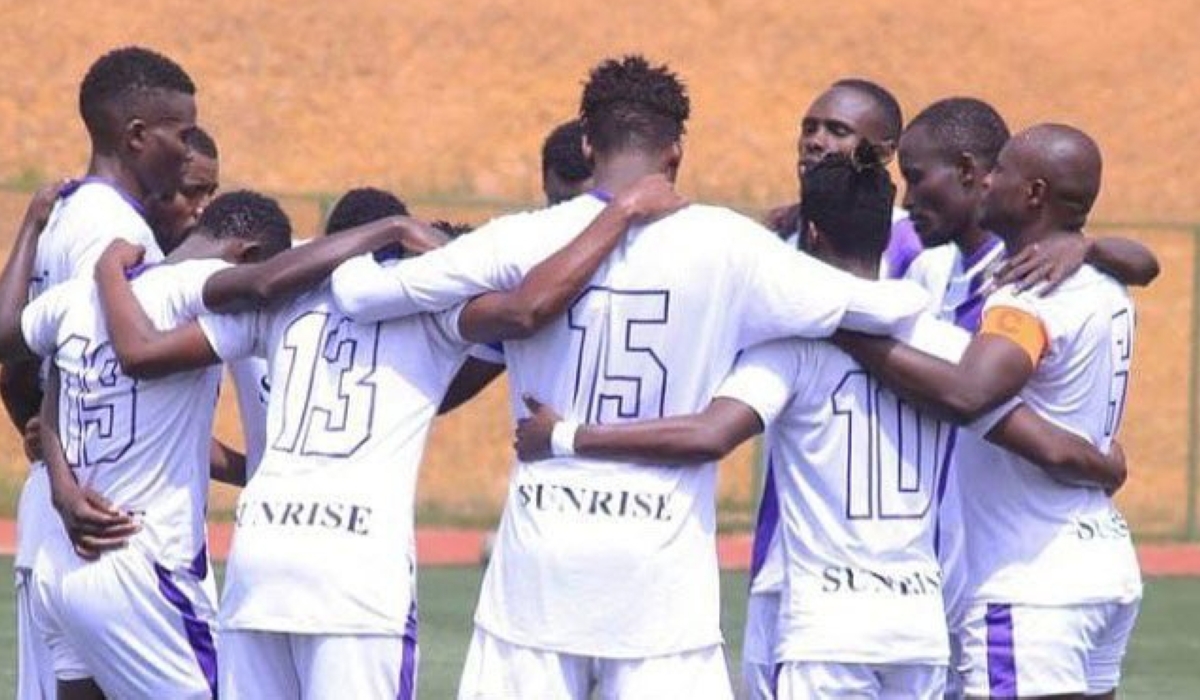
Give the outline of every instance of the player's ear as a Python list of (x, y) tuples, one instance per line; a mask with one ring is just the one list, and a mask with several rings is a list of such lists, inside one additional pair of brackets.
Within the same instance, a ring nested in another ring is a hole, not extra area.
[(803, 221), (804, 225), (800, 235), (800, 239), (801, 246), (806, 252), (814, 253), (819, 250), (823, 242), (823, 235), (813, 221)]
[(238, 263), (249, 263), (261, 261), (263, 251), (262, 247), (258, 242), (242, 239), (234, 239), (233, 242), (232, 258)]
[(895, 156), (898, 148), (898, 143), (896, 139), (886, 139), (873, 145), (879, 164), (885, 167), (891, 163)]
[(675, 181), (682, 161), (683, 155), (682, 145), (680, 141), (676, 141), (668, 150), (665, 168), (665, 173), (671, 182)]
[(1048, 184), (1046, 180), (1041, 178), (1037, 178), (1028, 183), (1026, 189), (1026, 198), (1030, 208), (1035, 209), (1040, 208), (1045, 204), (1048, 192)]
[(148, 124), (141, 118), (133, 117), (126, 121), (121, 129), (120, 138), (121, 145), (135, 153), (139, 153), (145, 149), (148, 136)]
[(974, 154), (964, 151), (957, 156), (955, 164), (956, 169), (960, 183), (964, 189), (970, 189), (983, 184), (983, 180), (987, 173), (987, 169), (981, 167), (980, 163)]

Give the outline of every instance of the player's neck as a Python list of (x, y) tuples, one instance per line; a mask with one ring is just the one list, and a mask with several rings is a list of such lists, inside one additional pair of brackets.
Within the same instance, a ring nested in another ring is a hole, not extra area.
[(868, 280), (878, 280), (880, 276), (879, 256), (870, 261), (851, 256), (840, 255), (832, 251), (824, 251), (816, 257), (830, 265), (857, 277)]
[(123, 164), (118, 156), (93, 153), (88, 168), (88, 176), (101, 178), (108, 181), (138, 202), (144, 204), (148, 194), (141, 186), (133, 172)]
[(223, 257), (224, 250), (218, 241), (200, 231), (196, 231), (183, 239), (175, 249), (170, 252), (166, 258), (167, 262), (174, 263), (189, 260), (216, 258)]
[(956, 239), (955, 243), (965, 259), (973, 256), (986, 246), (992, 241), (993, 234), (985, 230), (981, 227), (977, 225), (973, 225), (966, 233)]
[(639, 152), (622, 152), (601, 158), (597, 156), (594, 172), (594, 188), (615, 194), (629, 187), (647, 175), (668, 172), (668, 167), (664, 157), (659, 154), (650, 154)]
[(1048, 222), (1037, 222), (1021, 229), (1017, 234), (1004, 242), (1009, 256), (1014, 256), (1026, 248), (1043, 241), (1054, 238), (1082, 235), (1082, 230), (1069, 230)]

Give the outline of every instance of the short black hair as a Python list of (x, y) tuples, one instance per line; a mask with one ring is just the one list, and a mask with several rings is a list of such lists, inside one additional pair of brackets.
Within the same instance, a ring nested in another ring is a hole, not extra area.
[(113, 135), (110, 130), (115, 126), (113, 117), (124, 120), (137, 99), (152, 91), (164, 91), (195, 95), (196, 87), (186, 72), (173, 60), (152, 50), (136, 46), (130, 46), (113, 50), (103, 55), (92, 64), (82, 81), (79, 94), (79, 110), (89, 133), (96, 142), (107, 143)]
[(196, 153), (202, 156), (215, 160), (219, 159), (219, 152), (216, 143), (209, 133), (198, 126), (186, 133), (185, 141), (189, 148)]
[(592, 166), (584, 154), (582, 146), (583, 128), (580, 120), (574, 119), (559, 125), (551, 131), (544, 142), (542, 149), (542, 171), (552, 171), (563, 180), (570, 183), (579, 183), (592, 175)]
[(471, 233), (475, 228), (470, 224), (459, 222), (453, 222), (445, 220), (435, 220), (429, 223), (434, 228), (443, 233), (452, 239), (458, 238), (460, 236)]
[(325, 233), (329, 235), (394, 215), (408, 215), (409, 211), (404, 202), (391, 192), (373, 187), (362, 187), (349, 190), (340, 197), (331, 211), (326, 222)]
[(886, 169), (876, 161), (871, 161), (873, 150), (865, 143), (852, 155), (838, 153), (828, 155), (815, 165), (806, 169), (802, 177), (804, 196), (801, 203), (802, 232), (810, 221), (825, 236), (839, 253), (864, 261), (878, 262), (889, 240), (896, 189)]
[(1010, 137), (1009, 128), (995, 108), (980, 99), (969, 97), (951, 97), (934, 102), (919, 113), (908, 126), (908, 130), (923, 128), (928, 129), (940, 152), (947, 158), (955, 158), (962, 153), (974, 155), (985, 169), (990, 169), (995, 165), (999, 152)]
[(203, 211), (196, 225), (217, 239), (234, 238), (260, 243), (266, 258), (289, 248), (291, 244), (292, 227), (289, 219), (276, 200), (256, 192), (247, 190), (239, 190), (218, 195)]
[(886, 121), (887, 138), (898, 141), (903, 128), (903, 116), (900, 104), (893, 94), (881, 85), (870, 80), (862, 78), (845, 78), (832, 83), (831, 88), (842, 88), (856, 91), (872, 99), (882, 111)]
[(690, 113), (690, 103), (685, 86), (666, 65), (653, 66), (641, 55), (630, 55), (622, 58), (606, 60), (592, 70), (583, 91), (580, 109), (580, 118), (591, 146), (599, 152), (610, 152), (629, 147), (648, 150), (661, 150), (677, 142), (685, 132), (685, 123)]

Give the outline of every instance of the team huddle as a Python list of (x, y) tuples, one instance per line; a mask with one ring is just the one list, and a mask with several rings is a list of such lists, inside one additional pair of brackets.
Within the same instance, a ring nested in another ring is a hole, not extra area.
[[(740, 698), (1115, 697), (1142, 590), (1129, 530), (1111, 498), (1127, 476), (1116, 436), (1125, 404), (1136, 321), (1126, 286), (1150, 283), (1158, 260), (1136, 241), (1082, 235), (1102, 180), (1099, 146), (1078, 128), (1042, 123), (1014, 135), (988, 103), (960, 96), (934, 102), (905, 125), (896, 98), (870, 80), (841, 79), (812, 101), (800, 123), (797, 200), (758, 223), (728, 209), (686, 201), (674, 188), (691, 101), (677, 75), (636, 55), (600, 62), (582, 88), (578, 119), (553, 131), (542, 152), (547, 208), (499, 217), (474, 230), (416, 219), (391, 192), (351, 189), (332, 208), (321, 235), (294, 247), (290, 222), (274, 200), (247, 190), (218, 195), (217, 145), (197, 124), (197, 89), (181, 66), (154, 51), (130, 46), (101, 56), (82, 81), (79, 107), (93, 147), (87, 176), (36, 194), (0, 278), (0, 392), (34, 463), (18, 511), (19, 698), (416, 698), (418, 644), (414, 507), (418, 470), (431, 423), (507, 371), (517, 454), (458, 689), (460, 699), (734, 698), (721, 631), (716, 540), (716, 460), (761, 432), (767, 471), (754, 542)], [(220, 604), (205, 541), (209, 479), (242, 486)], [(234, 376), (246, 442), (244, 455), (211, 437), (222, 366)], [(899, 208), (888, 165), (896, 159), (906, 187)]]

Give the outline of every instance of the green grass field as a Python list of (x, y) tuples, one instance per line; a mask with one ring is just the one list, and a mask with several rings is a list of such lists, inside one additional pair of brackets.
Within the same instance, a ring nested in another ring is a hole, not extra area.
[[(1200, 579), (1161, 579), (1148, 582), (1140, 618), (1126, 665), (1122, 699), (1188, 700), (1200, 697)], [(479, 568), (436, 568), (423, 570), (420, 579), (420, 693), (423, 698), (438, 700), (453, 698), (470, 635), (472, 614), (482, 573)], [(12, 601), (11, 557), (0, 560), (0, 598), (6, 602), (0, 609), (0, 697), (12, 697), (15, 680), (15, 622)], [(744, 572), (731, 572), (723, 574), (722, 619), (731, 659), (739, 659), (746, 590)]]

